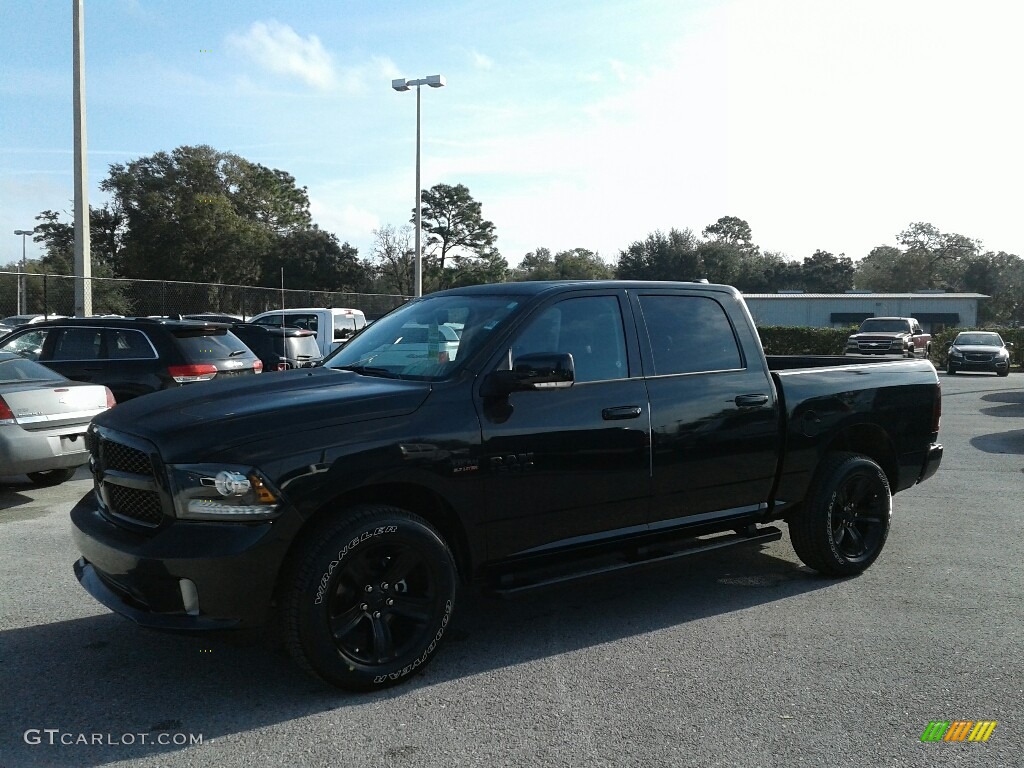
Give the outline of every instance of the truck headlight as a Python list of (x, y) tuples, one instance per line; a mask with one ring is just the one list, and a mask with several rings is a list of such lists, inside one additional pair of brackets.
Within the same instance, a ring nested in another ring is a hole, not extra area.
[(223, 464), (169, 465), (170, 476), (176, 516), (180, 519), (246, 522), (273, 519), (281, 513), (280, 495), (254, 467)]
[(954, 347), (950, 350), (950, 356), (956, 358), (963, 358), (963, 353), (958, 349)]

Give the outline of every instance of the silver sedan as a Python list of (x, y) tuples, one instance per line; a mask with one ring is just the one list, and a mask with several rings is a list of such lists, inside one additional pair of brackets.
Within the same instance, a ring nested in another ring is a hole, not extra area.
[(14, 354), (0, 352), (0, 475), (26, 475), (36, 485), (53, 485), (69, 479), (78, 467), (88, 461), (88, 453), (85, 444), (85, 432), (93, 417), (113, 406), (115, 402), (112, 394), (106, 386), (71, 381), (42, 365)]

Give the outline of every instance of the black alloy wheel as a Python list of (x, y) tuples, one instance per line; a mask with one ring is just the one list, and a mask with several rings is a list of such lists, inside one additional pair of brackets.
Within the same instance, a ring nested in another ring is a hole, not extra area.
[(299, 664), (325, 681), (342, 688), (359, 691), (374, 690), (403, 682), (425, 667), (440, 646), (453, 611), (457, 580), (456, 566), (450, 550), (435, 529), (418, 516), (384, 505), (367, 505), (330, 519), (309, 536), (293, 562), (292, 576), (283, 586), (291, 591), (283, 596), (286, 643)]
[(807, 566), (827, 575), (838, 576), (856, 575), (871, 565), (881, 552), (889, 531), (891, 511), (891, 495), (888, 480), (879, 465), (865, 456), (848, 453), (836, 453), (828, 456), (822, 463), (803, 509), (790, 520), (791, 539), (796, 553)]

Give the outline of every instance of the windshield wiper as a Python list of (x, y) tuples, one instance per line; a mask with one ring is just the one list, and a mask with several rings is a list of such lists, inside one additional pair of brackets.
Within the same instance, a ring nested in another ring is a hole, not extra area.
[(381, 367), (377, 367), (360, 365), (347, 365), (343, 366), (331, 366), (337, 370), (346, 370), (369, 376), (377, 376), (398, 379), (404, 379), (402, 375)]

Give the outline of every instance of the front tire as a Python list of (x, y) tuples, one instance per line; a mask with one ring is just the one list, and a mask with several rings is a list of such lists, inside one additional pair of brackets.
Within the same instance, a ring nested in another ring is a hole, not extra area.
[(26, 474), (33, 484), (44, 487), (57, 485), (71, 479), (78, 468), (61, 468), (36, 472), (30, 472)]
[(436, 530), (419, 517), (398, 508), (382, 505), (363, 505), (326, 522), (313, 532), (295, 554), (283, 599), (283, 615), (286, 645), (297, 662), (312, 674), (336, 686), (353, 691), (377, 690), (403, 682), (426, 667), (440, 646), (453, 611), (457, 584), (457, 570), (451, 551)]
[(803, 508), (789, 523), (791, 538), (796, 553), (805, 565), (826, 575), (841, 577), (859, 574), (871, 565), (881, 552), (888, 535), (891, 513), (891, 495), (887, 477), (879, 465), (867, 457), (850, 453), (835, 453), (827, 456), (820, 467)]
[(955, 375), (957, 371), (956, 370), (952, 365), (947, 365), (947, 367), (946, 371), (948, 375)]

